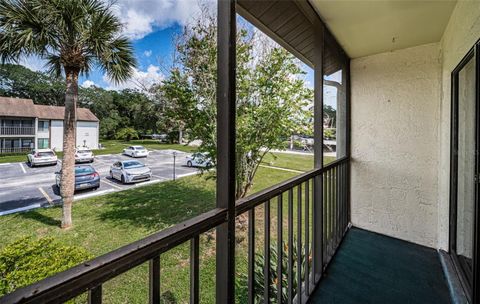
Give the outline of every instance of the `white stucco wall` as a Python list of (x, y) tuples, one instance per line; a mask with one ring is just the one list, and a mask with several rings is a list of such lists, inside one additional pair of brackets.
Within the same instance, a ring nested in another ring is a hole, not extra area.
[(50, 134), (51, 136), (50, 141), (50, 145), (51, 149), (55, 149), (57, 151), (62, 151), (63, 149), (63, 121), (61, 120), (52, 120), (50, 126)]
[(437, 247), (438, 195), (438, 163), (441, 65), (438, 42), (406, 49), (351, 60), (351, 90), (352, 150), (352, 181), (351, 185), (352, 221), (355, 226), (432, 247)]
[(439, 188), (438, 231), (438, 247), (444, 249), (448, 249), (449, 225), (449, 180), (450, 172), (449, 168), (450, 164), (450, 132), (451, 80), (450, 74), (469, 50), (480, 37), (480, 1), (459, 1), (456, 6), (451, 16), (448, 24), (440, 43), (442, 57), (442, 74), (441, 78), (442, 88), (440, 112), (440, 116), (441, 122), (439, 130), (440, 145), (439, 150), (439, 169), (438, 182)]
[(98, 122), (94, 122), (78, 121), (77, 124), (77, 129), (76, 146), (85, 146), (91, 149), (98, 149), (99, 127)]
[[(77, 121), (76, 140), (76, 146), (84, 146), (84, 144), (89, 148), (94, 149), (98, 149), (99, 143), (99, 123), (97, 122)], [(55, 148), (56, 151), (63, 151), (63, 121), (59, 120), (51, 120), (51, 149)]]

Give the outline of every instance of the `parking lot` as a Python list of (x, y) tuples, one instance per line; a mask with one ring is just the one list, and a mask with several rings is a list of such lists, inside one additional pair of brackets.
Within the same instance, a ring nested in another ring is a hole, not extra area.
[[(24, 162), (21, 163), (14, 163), (0, 164), (0, 215), (13, 213), (35, 208), (53, 205), (60, 202), (60, 198), (58, 190), (55, 184), (55, 172), (61, 169), (60, 161), (56, 166), (48, 166), (31, 168)], [(115, 180), (110, 179), (109, 174), (110, 167), (114, 162), (131, 158), (125, 155), (117, 154), (96, 156), (93, 165), (101, 177), (101, 184), (99, 189), (95, 190), (86, 190), (76, 193), (75, 200), (133, 188), (152, 183), (173, 180), (174, 162), (173, 152), (176, 152), (175, 178), (178, 178), (194, 174), (198, 171), (194, 168), (189, 168), (185, 166), (185, 158), (188, 154), (180, 151), (168, 150), (152, 150), (147, 158), (141, 158), (140, 161), (145, 163), (152, 171), (152, 177), (151, 181), (125, 185)]]

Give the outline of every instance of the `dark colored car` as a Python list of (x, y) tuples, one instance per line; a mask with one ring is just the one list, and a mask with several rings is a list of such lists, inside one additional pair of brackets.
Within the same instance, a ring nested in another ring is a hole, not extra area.
[[(100, 177), (98, 172), (90, 165), (75, 165), (75, 191), (87, 189), (96, 189), (100, 187)], [(56, 184), (59, 188), (61, 178), (61, 171), (56, 173)]]

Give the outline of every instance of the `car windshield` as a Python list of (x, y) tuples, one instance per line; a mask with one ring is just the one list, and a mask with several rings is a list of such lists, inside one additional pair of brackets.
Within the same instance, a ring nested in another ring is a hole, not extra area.
[(145, 165), (140, 162), (136, 161), (127, 161), (123, 163), (124, 168), (128, 169), (129, 168), (135, 168), (144, 167)]
[(76, 167), (75, 170), (75, 175), (81, 175), (94, 173), (95, 171), (92, 167), (86, 166), (84, 167)]
[(91, 153), (91, 150), (79, 150), (78, 153)]
[(41, 157), (50, 157), (56, 155), (52, 152), (38, 152), (37, 155)]
[(137, 150), (144, 150), (146, 149), (142, 146), (139, 146), (134, 148)]

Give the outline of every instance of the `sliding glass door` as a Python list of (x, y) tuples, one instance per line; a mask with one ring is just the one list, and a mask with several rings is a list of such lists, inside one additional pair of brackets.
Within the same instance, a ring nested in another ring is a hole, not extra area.
[(478, 218), (476, 215), (478, 211), (478, 193), (479, 160), (478, 156), (479, 146), (479, 130), (480, 118), (478, 114), (480, 109), (479, 102), (478, 82), (479, 72), (478, 52), (474, 47), (452, 73), (452, 125), (451, 192), (450, 223), (450, 250), (467, 296), (473, 301), (474, 286), (477, 280), (475, 274), (476, 265), (475, 260)]

